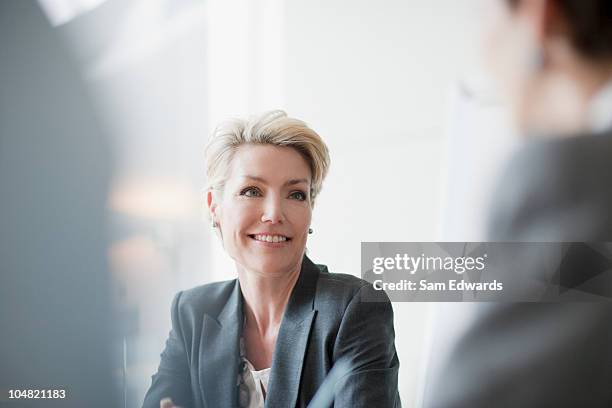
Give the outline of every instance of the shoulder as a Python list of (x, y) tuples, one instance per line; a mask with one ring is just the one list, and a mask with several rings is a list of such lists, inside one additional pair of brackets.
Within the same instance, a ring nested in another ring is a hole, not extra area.
[[(315, 308), (318, 312), (317, 318), (318, 330), (327, 334), (331, 333), (334, 340), (334, 354), (336, 358), (356, 348), (369, 348), (373, 343), (377, 345), (378, 352), (383, 353), (382, 360), (390, 362), (395, 351), (393, 346), (394, 338), (394, 317), (392, 305), (388, 297), (384, 291), (375, 290), (372, 284), (364, 280), (349, 274), (321, 272), (319, 277), (315, 300)], [(371, 360), (377, 360), (372, 353)]]
[(606, 240), (612, 236), (612, 222), (609, 222), (609, 209), (612, 204), (612, 183), (608, 182), (606, 175), (612, 173), (612, 133), (607, 133), (534, 141), (530, 142), (517, 152), (506, 166), (492, 200), (489, 216), (489, 238), (496, 240), (570, 240), (574, 241), (595, 240)]
[(173, 307), (179, 315), (184, 316), (195, 315), (200, 316), (204, 313), (216, 317), (233, 292), (237, 281), (234, 278), (233, 280), (221, 281), (202, 285), (179, 292), (175, 297), (173, 303)]
[(521, 149), (516, 152), (508, 167), (510, 171), (521, 171), (528, 173), (535, 168), (539, 174), (552, 176), (557, 175), (575, 175), (578, 169), (578, 174), (585, 172), (611, 167), (609, 158), (612, 151), (612, 131), (602, 134), (592, 134), (548, 139), (529, 142)]
[(321, 270), (318, 278), (315, 302), (321, 308), (331, 308), (341, 310), (345, 310), (351, 303), (374, 302), (390, 303), (389, 299), (383, 291), (378, 291), (373, 288), (372, 284), (358, 277), (349, 274), (328, 272), (327, 267), (322, 265), (318, 265)]
[(612, 131), (604, 134), (593, 134), (534, 141), (528, 143), (516, 152), (506, 168), (505, 181), (529, 189), (532, 193), (549, 194), (554, 193), (561, 194), (565, 193), (570, 194), (574, 193), (578, 190), (602, 188), (609, 184), (604, 176), (609, 173), (612, 168), (612, 162), (609, 158), (612, 154)]
[(322, 265), (318, 265), (321, 270), (318, 281), (317, 288), (317, 295), (323, 296), (342, 297), (352, 297), (364, 287), (370, 283), (353, 275), (341, 273), (332, 273), (328, 271), (326, 266)]

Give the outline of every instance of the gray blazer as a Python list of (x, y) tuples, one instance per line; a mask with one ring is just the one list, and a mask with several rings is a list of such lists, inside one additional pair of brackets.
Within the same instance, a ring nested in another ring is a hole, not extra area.
[[(429, 376), (423, 405), (429, 408), (462, 407), (612, 407), (612, 303), (599, 303), (532, 304), (526, 303), (504, 303), (478, 304), (470, 313), (469, 323), (461, 337), (455, 340), (448, 358), (439, 365), (440, 369)], [(606, 133), (534, 142), (518, 153), (510, 163), (494, 198), (489, 226), (489, 241), (567, 242), (584, 241), (612, 241), (612, 131)], [(517, 256), (515, 264), (509, 267), (526, 269), (535, 277), (540, 271)], [(587, 256), (577, 260), (577, 265), (590, 265)], [(578, 268), (575, 274), (583, 274), (589, 271)], [(468, 311), (470, 305), (455, 305)]]
[[(314, 264), (305, 256), (300, 275), (287, 305), (277, 339), (265, 407), (306, 407), (335, 362), (341, 359), (349, 362), (350, 372), (341, 379), (335, 389), (334, 403), (335, 407), (399, 407), (398, 380), (399, 363), (395, 348), (392, 306), (384, 292), (375, 291), (369, 283), (350, 275), (329, 273), (326, 267)], [(157, 372), (152, 378), (152, 384), (145, 397), (143, 408), (158, 408), (161, 398), (169, 397), (178, 405), (185, 408), (237, 407), (237, 384), (239, 360), (239, 339), (243, 322), (242, 297), (238, 280), (233, 280), (200, 286), (177, 294), (172, 305), (172, 328)]]

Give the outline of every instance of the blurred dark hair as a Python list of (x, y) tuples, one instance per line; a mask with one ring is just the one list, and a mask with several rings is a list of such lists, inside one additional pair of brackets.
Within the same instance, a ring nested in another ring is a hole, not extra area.
[[(594, 60), (600, 60), (612, 58), (612, 0), (549, 0), (555, 3), (566, 20), (571, 30), (571, 40), (576, 50), (585, 57)], [(506, 0), (509, 5), (514, 7), (524, 0)]]

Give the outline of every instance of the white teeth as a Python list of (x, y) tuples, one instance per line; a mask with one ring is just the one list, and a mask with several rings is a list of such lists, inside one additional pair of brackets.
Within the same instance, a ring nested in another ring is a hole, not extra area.
[(254, 238), (259, 241), (275, 243), (284, 242), (288, 239), (284, 236), (274, 235), (275, 236), (270, 235), (256, 234), (258, 235), (254, 235)]

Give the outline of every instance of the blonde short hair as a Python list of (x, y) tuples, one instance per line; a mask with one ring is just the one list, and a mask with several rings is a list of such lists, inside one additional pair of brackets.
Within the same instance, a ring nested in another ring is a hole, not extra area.
[(323, 181), (327, 174), (330, 161), (328, 148), (319, 135), (302, 121), (288, 116), (283, 110), (273, 110), (248, 119), (233, 119), (222, 122), (215, 129), (205, 149), (206, 170), (208, 182), (208, 190), (223, 189), (226, 181), (233, 156), (240, 146), (246, 144), (258, 144), (292, 148), (302, 155), (310, 168), (312, 176), (310, 194), (312, 203), (321, 190)]

